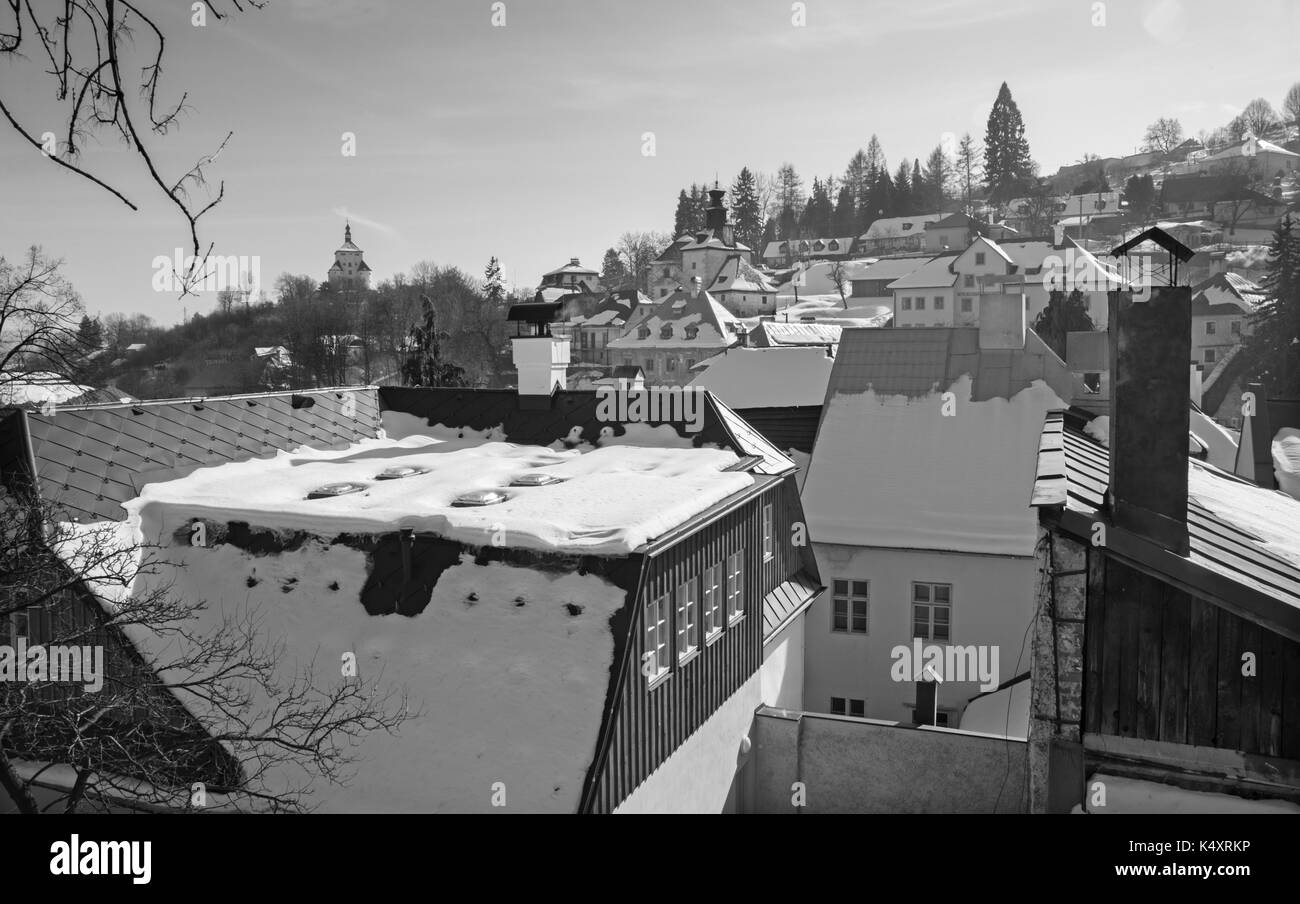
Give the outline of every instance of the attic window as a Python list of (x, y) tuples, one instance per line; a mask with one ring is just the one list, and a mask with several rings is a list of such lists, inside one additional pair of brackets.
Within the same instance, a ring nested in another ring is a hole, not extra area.
[(639, 328), (638, 333), (638, 339), (643, 340), (649, 338), (650, 333), (650, 329), (644, 326)]
[(697, 338), (698, 334), (698, 326), (689, 326), (685, 328), (685, 338), (688, 340), (693, 340)]
[(902, 231), (908, 231), (912, 228), (914, 224), (910, 222), (904, 222), (902, 225)]
[(671, 338), (673, 334), (673, 329), (671, 324), (666, 324), (661, 328), (660, 337), (663, 339)]

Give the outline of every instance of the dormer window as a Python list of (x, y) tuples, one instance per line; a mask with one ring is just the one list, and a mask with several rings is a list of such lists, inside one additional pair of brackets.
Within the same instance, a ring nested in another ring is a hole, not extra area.
[(910, 222), (904, 222), (902, 225), (902, 231), (906, 232), (911, 230), (914, 224)]
[(719, 274), (717, 278), (716, 283), (720, 284), (726, 281), (727, 278), (725, 274)]
[(696, 339), (698, 335), (698, 326), (689, 326), (685, 328), (685, 339), (690, 340)]
[(650, 328), (642, 326), (638, 331), (638, 339), (643, 340), (649, 338), (650, 334)]
[(668, 339), (672, 337), (673, 333), (673, 328), (671, 324), (665, 324), (661, 329), (660, 337), (663, 339)]

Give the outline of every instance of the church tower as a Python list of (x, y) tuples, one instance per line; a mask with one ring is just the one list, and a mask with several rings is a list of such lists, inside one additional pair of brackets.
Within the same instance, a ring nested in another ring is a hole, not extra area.
[(327, 280), (332, 290), (336, 292), (365, 289), (369, 288), (370, 267), (364, 262), (362, 250), (352, 242), (350, 223), (346, 223), (343, 245), (335, 251), (335, 259), (327, 274)]

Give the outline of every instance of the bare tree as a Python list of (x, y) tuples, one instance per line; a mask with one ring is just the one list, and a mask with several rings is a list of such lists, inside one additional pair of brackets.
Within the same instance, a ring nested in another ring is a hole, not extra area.
[[(0, 5), (0, 62), (7, 72), (0, 86), (0, 112), (17, 134), (55, 165), (76, 173), (110, 193), (135, 212), (139, 207), (122, 192), (82, 164), (82, 145), (103, 132), (116, 136), (140, 159), (151, 183), (161, 190), (188, 223), (194, 263), (179, 277), (185, 295), (201, 280), (212, 245), (202, 252), (197, 221), (224, 198), (224, 182), (212, 198), (194, 200), (191, 190), (206, 187), (205, 168), (214, 161), (233, 135), (229, 132), (212, 153), (203, 156), (178, 177), (164, 176), (145, 140), (148, 135), (161, 136), (180, 124), (180, 115), (188, 109), (184, 92), (172, 107), (159, 97), (167, 37), (154, 18), (129, 0), (66, 0), (62, 3), (10, 0)], [(20, 118), (14, 105), (15, 94), (23, 92), (19, 64), (42, 68), (32, 76), (46, 79), (54, 91), (55, 105)], [(204, 0), (194, 5), (193, 18), (211, 16), (216, 19), (264, 5), (264, 0)], [(133, 50), (141, 55), (138, 84), (130, 78)], [(61, 134), (49, 130), (48, 125), (58, 122)]]
[[(313, 666), (289, 667), (282, 642), (268, 637), (256, 610), (205, 615), (205, 602), (179, 599), (171, 590), (168, 546), (190, 546), (191, 524), (156, 545), (126, 543), (112, 521), (73, 526), (70, 515), (20, 482), (0, 491), (0, 563), (0, 642), (14, 644), (22, 637), (46, 650), (102, 649), (96, 681), (87, 685), (85, 669), (75, 682), (59, 670), (36, 672), (25, 662), (26, 680), (0, 682), (0, 784), (23, 812), (38, 812), (33, 786), (52, 768), (70, 768), (74, 777), (58, 802), (64, 811), (107, 809), (124, 801), (135, 807), (187, 810), (203, 804), (229, 810), (294, 811), (307, 808), (307, 797), (318, 780), (347, 784), (357, 742), (369, 732), (394, 730), (409, 717), (405, 694), (381, 688), (379, 681), (346, 677), (327, 682), (315, 676)], [(205, 523), (209, 545), (225, 542), (224, 525)], [(196, 782), (209, 799), (196, 801)]]
[(829, 262), (828, 269), (828, 275), (841, 299), (842, 307), (847, 311), (847, 300), (846, 291), (851, 291), (851, 283), (848, 277), (845, 262), (841, 259), (834, 259)]
[(79, 333), (80, 319), (84, 312), (80, 299), (60, 271), (63, 261), (46, 256), (39, 247), (33, 246), (21, 260), (13, 264), (0, 255), (0, 388), (17, 378), (21, 371), (45, 370), (71, 377), (76, 371), (79, 357), (92, 350), (83, 346)]
[(1286, 123), (1300, 127), (1300, 81), (1290, 87), (1283, 101), (1282, 110)]
[(654, 260), (673, 240), (665, 234), (654, 232), (625, 232), (618, 240), (616, 249), (627, 271), (640, 291), (648, 293), (650, 271)]
[(1184, 141), (1183, 127), (1177, 118), (1167, 117), (1161, 117), (1147, 127), (1144, 138), (1145, 146), (1148, 151), (1167, 154)]
[(1266, 99), (1262, 98), (1256, 98), (1246, 105), (1239, 116), (1243, 128), (1259, 139), (1265, 137), (1267, 133), (1278, 121), (1278, 116)]

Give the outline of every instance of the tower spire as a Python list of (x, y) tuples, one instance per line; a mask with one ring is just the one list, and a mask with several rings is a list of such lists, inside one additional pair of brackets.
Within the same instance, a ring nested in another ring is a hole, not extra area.
[(351, 243), (350, 221), (345, 221), (345, 243)]

